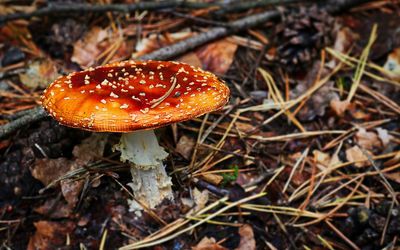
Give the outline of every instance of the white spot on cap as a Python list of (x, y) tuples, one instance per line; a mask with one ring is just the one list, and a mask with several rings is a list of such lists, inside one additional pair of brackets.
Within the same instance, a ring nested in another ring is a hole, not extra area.
[(106, 104), (106, 100), (104, 99), (103, 98), (100, 102), (104, 104)]
[(119, 98), (119, 96), (112, 92), (110, 93), (110, 97), (117, 98)]
[(145, 114), (145, 113), (149, 112), (149, 108), (144, 108), (146, 109), (140, 109), (141, 112)]
[(120, 106), (120, 109), (124, 109), (129, 107), (129, 105), (125, 104), (124, 104)]

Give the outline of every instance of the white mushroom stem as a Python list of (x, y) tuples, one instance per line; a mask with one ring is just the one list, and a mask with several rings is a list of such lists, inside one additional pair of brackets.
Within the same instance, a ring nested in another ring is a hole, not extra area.
[[(119, 144), (115, 145), (115, 149), (121, 151), (121, 161), (129, 161), (131, 166), (132, 182), (128, 184), (133, 190), (135, 199), (143, 203), (152, 209), (161, 202), (164, 198), (173, 199), (171, 187), (172, 184), (171, 179), (167, 174), (164, 166), (162, 162), (168, 155), (159, 144), (153, 130), (143, 130), (134, 132), (122, 134)], [(144, 209), (134, 200), (129, 200), (130, 211), (138, 211)]]

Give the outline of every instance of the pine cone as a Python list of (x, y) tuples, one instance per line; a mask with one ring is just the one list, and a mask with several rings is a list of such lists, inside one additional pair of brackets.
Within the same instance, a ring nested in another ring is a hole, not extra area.
[(292, 9), (285, 20), (276, 29), (277, 44), (283, 44), (277, 47), (277, 55), (280, 62), (286, 66), (289, 72), (294, 72), (303, 69), (310, 64), (315, 57), (319, 54), (320, 49), (328, 45), (332, 39), (333, 27), (334, 18), (327, 13), (326, 11), (318, 9), (316, 5), (309, 8), (303, 6), (298, 9)]

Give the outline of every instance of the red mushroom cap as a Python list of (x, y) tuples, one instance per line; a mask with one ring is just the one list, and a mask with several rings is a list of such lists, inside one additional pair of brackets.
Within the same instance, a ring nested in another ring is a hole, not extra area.
[(190, 119), (220, 108), (229, 100), (229, 90), (225, 83), (214, 75), (195, 67), (183, 63), (158, 61), (127, 61), (98, 67), (75, 73), (59, 78), (46, 89), (41, 97), (43, 107), (57, 120), (64, 125), (94, 131), (129, 132), (160, 127), (165, 125)]

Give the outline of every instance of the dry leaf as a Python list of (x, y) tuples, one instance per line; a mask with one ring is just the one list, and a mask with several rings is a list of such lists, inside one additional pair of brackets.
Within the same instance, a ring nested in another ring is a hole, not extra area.
[[(177, 59), (177, 61), (184, 62), (194, 66), (198, 66), (205, 70), (208, 70), (214, 73), (221, 74), (225, 74), (229, 68), (233, 60), (238, 45), (227, 38), (225, 38), (200, 47), (193, 52), (191, 52)], [(165, 36), (152, 34), (147, 38), (143, 39), (136, 47), (136, 52), (132, 54), (132, 58), (134, 59), (142, 56), (160, 48), (167, 46), (196, 35), (196, 32), (182, 31), (183, 32), (169, 33)]]
[(178, 142), (176, 147), (176, 151), (181, 154), (184, 158), (188, 160), (191, 159), (191, 156), (195, 142), (194, 138), (184, 135), (182, 136), (181, 136)]
[(19, 75), (21, 82), (26, 86), (33, 89), (41, 88), (45, 88), (51, 83), (57, 79), (60, 75), (57, 70), (57, 66), (54, 62), (49, 59), (40, 60), (28, 63), (29, 66), (25, 72), (20, 74)]
[[(69, 207), (71, 208), (75, 207), (76, 203), (79, 201), (79, 197), (84, 185), (85, 181), (84, 179), (74, 180), (66, 179), (60, 181), (61, 190), (64, 197), (67, 202)], [(80, 163), (72, 164), (70, 170), (71, 171), (75, 170), (85, 165), (83, 161), (80, 161)]]
[(348, 110), (350, 103), (349, 101), (345, 100), (340, 100), (339, 97), (335, 97), (330, 101), (330, 105), (331, 109), (335, 112), (337, 116), (342, 117), (344, 116), (346, 110)]
[(209, 199), (208, 190), (204, 189), (201, 193), (197, 188), (194, 188), (192, 193), (195, 206), (193, 209), (188, 212), (188, 215), (190, 215), (194, 214), (204, 208)]
[(242, 132), (249, 132), (254, 130), (254, 126), (250, 122), (246, 123), (242, 122), (235, 122), (235, 126)]
[(384, 65), (383, 67), (388, 70), (387, 75), (390, 77), (395, 79), (396, 80), (400, 80), (400, 48), (395, 48), (392, 53), (389, 54), (387, 60)]
[(355, 34), (352, 30), (347, 27), (342, 27), (337, 33), (337, 34), (333, 48), (334, 50), (342, 53), (346, 53), (353, 45), (353, 41), (357, 38), (357, 34)]
[[(102, 155), (108, 137), (103, 134), (97, 133), (93, 133), (91, 136), (83, 140), (80, 145), (75, 146), (72, 153), (76, 159), (69, 160), (65, 158), (51, 159), (36, 159), (34, 165), (30, 168), (32, 176), (41, 181), (46, 186), (50, 184), (51, 182), (64, 175), (68, 172), (82, 167), (95, 159), (94, 154), (98, 155)], [(63, 195), (70, 208), (74, 207), (79, 198), (79, 195), (83, 187), (85, 180), (73, 181), (67, 179), (60, 182)]]
[[(68, 207), (66, 203), (56, 198), (52, 198), (54, 199), (47, 199), (44, 204), (38, 207), (33, 208), (33, 211), (40, 214), (49, 216), (50, 218), (55, 219), (66, 218), (70, 215), (72, 211), (70, 207)], [(58, 202), (57, 203), (57, 204), (54, 203)], [(55, 208), (53, 207), (56, 206)], [(48, 213), (51, 212), (50, 214)]]
[(181, 62), (197, 67), (201, 68), (202, 66), (202, 64), (198, 56), (193, 52), (190, 52), (178, 58), (177, 61)]
[(65, 246), (65, 241), (68, 233), (69, 235), (75, 227), (74, 223), (71, 221), (62, 222), (42, 221), (34, 222), (34, 226), (36, 227), (36, 232), (30, 237), (29, 242), (27, 248), (29, 250), (34, 250), (39, 249), (43, 250), (50, 249), (48, 250), (54, 249), (58, 249)]
[(355, 118), (356, 119), (361, 120), (366, 119), (370, 120), (371, 115), (372, 114), (367, 111), (366, 113), (364, 110), (360, 109), (354, 109), (356, 110), (351, 110), (351, 116)]
[[(108, 62), (120, 61), (129, 57), (132, 52), (133, 43), (129, 40), (126, 40), (121, 34), (120, 30), (116, 32), (112, 33), (107, 30), (97, 26), (95, 26), (81, 39), (77, 41), (74, 45), (74, 49), (71, 61), (77, 63), (81, 68), (86, 69), (93, 66), (97, 66), (100, 59), (105, 59), (108, 54), (101, 54), (105, 51), (113, 46), (115, 52)], [(109, 51), (113, 51), (112, 49)]]
[(196, 246), (192, 247), (192, 250), (228, 250), (228, 249), (216, 243), (216, 241), (213, 237), (209, 238), (208, 237), (204, 237)]
[(234, 55), (237, 49), (237, 44), (231, 42), (227, 37), (223, 39), (219, 40), (201, 47), (195, 51), (196, 54), (199, 58), (202, 63), (202, 68), (210, 71), (217, 74), (225, 74), (229, 69), (234, 57)]
[(203, 174), (199, 177), (201, 177), (201, 179), (211, 184), (216, 185), (216, 186), (220, 184), (224, 178), (220, 175), (214, 174)]
[(367, 150), (382, 149), (382, 144), (378, 136), (375, 132), (370, 132), (365, 130), (365, 128), (360, 128), (356, 134), (356, 139), (359, 145), (365, 149)]
[(378, 136), (380, 140), (381, 141), (384, 148), (386, 148), (390, 141), (393, 137), (393, 136), (388, 133), (388, 130), (380, 128), (379, 126), (376, 130), (378, 132)]
[[(353, 147), (346, 150), (346, 157), (348, 161), (352, 162), (359, 161), (364, 161), (362, 162), (358, 162), (354, 164), (355, 166), (360, 167), (368, 166), (370, 164), (367, 157), (365, 155), (358, 146), (353, 146)], [(367, 151), (368, 152), (372, 157), (372, 153), (371, 153)]]
[(330, 166), (334, 166), (339, 164), (342, 162), (338, 159), (340, 158), (336, 155), (333, 156), (333, 158), (327, 153), (322, 152), (317, 150), (313, 150), (314, 160), (318, 168), (322, 171), (326, 170), (326, 168)]
[(43, 185), (47, 186), (48, 185), (53, 181), (66, 173), (67, 173), (70, 168), (69, 164), (71, 164), (69, 160), (65, 158), (50, 159), (46, 158), (40, 159), (41, 158), (36, 158), (34, 163), (30, 170), (33, 177), (43, 183)]
[(240, 237), (240, 242), (238, 248), (237, 246), (236, 250), (252, 250), (256, 249), (256, 242), (254, 238), (254, 235), (253, 230), (251, 226), (247, 224), (246, 224), (239, 228), (238, 232), (241, 238)]
[(395, 172), (393, 173), (384, 173), (385, 176), (389, 179), (398, 183), (400, 183), (400, 172)]
[(74, 49), (73, 54), (71, 58), (71, 61), (75, 62), (83, 68), (87, 68), (96, 64), (96, 57), (102, 52), (98, 46), (98, 44), (104, 40), (108, 37), (108, 32), (100, 27), (95, 26), (85, 35), (83, 39), (77, 41), (74, 45)]

